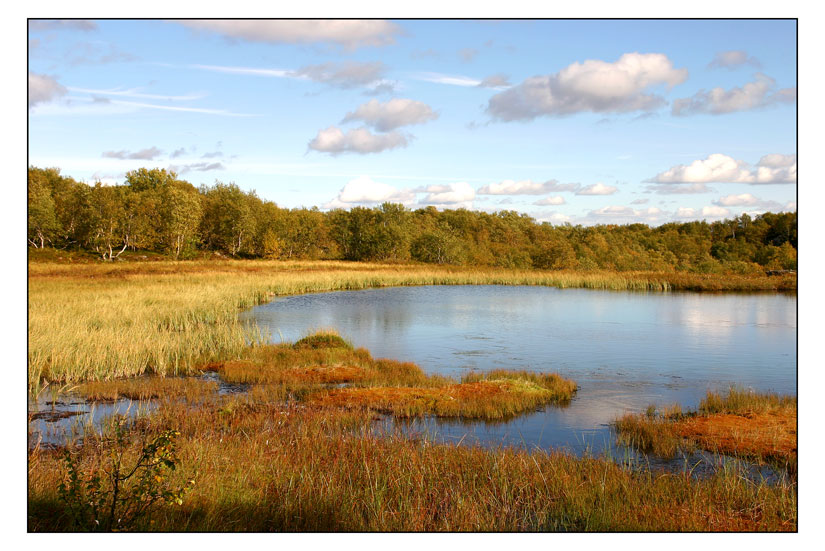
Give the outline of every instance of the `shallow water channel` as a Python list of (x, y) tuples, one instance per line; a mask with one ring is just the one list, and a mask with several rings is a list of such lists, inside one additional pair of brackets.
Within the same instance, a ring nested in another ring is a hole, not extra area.
[(312, 294), (279, 298), (242, 314), (241, 318), (269, 332), (273, 342), (293, 341), (318, 328), (335, 328), (356, 346), (364, 346), (375, 356), (415, 362), (427, 372), (459, 377), (471, 370), (486, 371), (501, 368), (558, 373), (577, 382), (579, 390), (568, 407), (548, 407), (503, 423), (463, 422), (428, 419), (403, 423), (404, 430), (438, 440), (490, 446), (503, 445), (621, 455), (628, 452), (616, 448), (609, 424), (624, 412), (642, 412), (649, 404), (666, 405), (674, 403), (694, 409), (708, 390), (726, 391), (731, 385), (795, 395), (797, 382), (797, 297), (786, 294), (642, 293), (520, 286), (423, 286)]

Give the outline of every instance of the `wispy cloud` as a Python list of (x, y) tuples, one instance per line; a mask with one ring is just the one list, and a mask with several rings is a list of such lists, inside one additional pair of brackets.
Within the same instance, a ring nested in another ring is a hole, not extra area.
[(102, 157), (120, 159), (124, 160), (128, 159), (133, 160), (152, 160), (164, 153), (158, 148), (152, 145), (152, 147), (137, 151), (131, 152), (125, 150), (117, 151), (106, 151), (102, 153)]
[(94, 89), (75, 87), (66, 87), (71, 91), (79, 93), (86, 93), (95, 95), (136, 98), (141, 99), (154, 99), (172, 101), (192, 101), (205, 98), (206, 94), (200, 93), (196, 94), (180, 95), (148, 94), (140, 92), (140, 88), (124, 89), (119, 88), (109, 89)]

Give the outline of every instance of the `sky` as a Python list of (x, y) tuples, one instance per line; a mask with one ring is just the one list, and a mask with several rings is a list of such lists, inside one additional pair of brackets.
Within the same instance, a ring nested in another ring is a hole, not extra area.
[(28, 164), (58, 169), (85, 183), (123, 184), (126, 172), (140, 167), (169, 169), (195, 185), (232, 182), (284, 207), (349, 208), (397, 201), (412, 209), (430, 206), (491, 211), (514, 210), (554, 224), (662, 223), (796, 210), (797, 98), (797, 22), (793, 20), (188, 20), (36, 20), (28, 21)]

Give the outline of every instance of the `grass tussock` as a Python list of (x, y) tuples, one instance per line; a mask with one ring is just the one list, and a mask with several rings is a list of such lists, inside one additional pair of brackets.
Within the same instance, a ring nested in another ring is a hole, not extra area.
[[(372, 410), (403, 417), (429, 415), (493, 420), (506, 418), (549, 404), (563, 405), (570, 401), (576, 389), (575, 383), (556, 374), (541, 374), (501, 370), (465, 376), (461, 382), (443, 376), (427, 375), (414, 363), (383, 359), (373, 359), (367, 350), (353, 348), (336, 334), (324, 332), (303, 338), (294, 345), (269, 345), (251, 348), (243, 359), (223, 363), (217, 368), (226, 382), (258, 385), (256, 394), (276, 396), (292, 395), (306, 401), (313, 406)], [(336, 385), (347, 384), (347, 388), (325, 389), (320, 385)]]
[(83, 384), (76, 388), (75, 392), (86, 398), (89, 402), (108, 402), (120, 399), (147, 400), (164, 398), (194, 400), (203, 399), (215, 393), (219, 385), (213, 381), (206, 381), (194, 378), (172, 377), (168, 378), (154, 377), (143, 377), (136, 379), (125, 379), (110, 381), (95, 381)]
[(149, 374), (166, 376), (194, 373), (200, 365), (240, 356), (249, 342), (261, 342), (263, 337), (238, 322), (237, 313), (278, 296), (316, 292), (410, 285), (477, 284), (534, 285), (612, 290), (665, 291), (678, 289), (705, 290), (778, 290), (786, 287), (783, 277), (741, 276), (710, 276), (680, 273), (532, 271), (441, 266), (338, 262), (213, 260), (178, 262), (171, 261), (73, 264), (33, 261), (29, 263), (28, 356), (28, 383), (33, 391), (44, 382), (74, 383), (93, 380), (110, 380)]
[[(369, 412), (259, 403), (248, 397), (219, 397), (197, 405), (167, 402), (132, 427), (125, 457), (136, 458), (142, 442), (163, 431), (176, 429), (178, 468), (168, 477), (171, 486), (195, 482), (180, 505), (163, 505), (133, 529), (165, 531), (794, 531), (797, 525), (796, 484), (784, 480), (772, 485), (750, 481), (735, 469), (725, 469), (707, 478), (695, 479), (686, 473), (665, 475), (649, 471), (631, 471), (606, 460), (555, 453), (506, 449), (492, 450), (415, 442), (397, 435), (373, 435)], [(59, 453), (38, 448), (29, 453), (28, 531), (61, 531), (71, 529), (70, 516), (56, 489), (64, 476)], [(72, 452), (84, 473), (102, 465), (111, 450), (111, 439), (93, 436)]]
[(616, 426), (620, 440), (645, 452), (668, 458), (673, 457), (680, 450), (702, 449), (714, 452), (750, 458), (783, 466), (795, 473), (797, 461), (797, 401), (795, 397), (783, 396), (771, 393), (756, 393), (732, 387), (727, 394), (709, 392), (701, 402), (698, 411), (682, 413), (679, 407), (668, 409), (657, 415), (651, 409), (645, 415), (629, 414), (617, 419)]
[(354, 348), (351, 343), (345, 340), (334, 330), (321, 330), (307, 336), (297, 341), (293, 344), (293, 348), (298, 350), (307, 349), (341, 348), (350, 350)]

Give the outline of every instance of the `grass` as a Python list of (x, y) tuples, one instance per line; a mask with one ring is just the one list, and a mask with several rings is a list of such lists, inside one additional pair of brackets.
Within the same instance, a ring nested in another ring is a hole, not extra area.
[[(141, 263), (85, 264), (29, 263), (29, 388), (35, 392), (46, 383), (86, 383), (81, 390), (91, 399), (144, 398), (172, 395), (184, 398), (164, 400), (129, 426), (124, 462), (136, 459), (145, 443), (165, 431), (178, 431), (179, 468), (170, 475), (172, 485), (196, 481), (181, 506), (166, 505), (135, 529), (165, 531), (551, 531), (793, 531), (797, 528), (796, 481), (784, 479), (775, 484), (751, 481), (734, 467), (698, 480), (687, 474), (630, 470), (604, 459), (510, 449), (489, 450), (409, 440), (399, 433), (381, 434), (372, 422), (375, 408), (399, 415), (448, 414), (488, 416), (529, 409), (545, 403), (563, 404), (575, 386), (557, 376), (507, 372), (469, 375), (460, 381), (426, 375), (414, 364), (372, 357), (332, 334), (311, 337), (293, 345), (265, 345), (238, 322), (237, 312), (281, 295), (399, 285), (466, 284), (544, 285), (618, 290), (665, 291), (695, 286), (706, 289), (775, 290), (783, 278), (707, 278), (677, 274), (539, 272), (335, 262), (203, 261), (193, 262), (156, 261)], [(60, 451), (35, 447), (28, 455), (28, 531), (70, 531), (70, 516), (56, 489), (65, 475)], [(83, 472), (99, 472), (113, 452), (111, 435), (92, 432), (72, 452)], [(218, 369), (223, 380), (252, 384), (246, 396), (223, 396), (204, 380), (191, 384), (175, 376), (206, 369)], [(740, 409), (741, 399), (709, 399), (707, 408)], [(332, 384), (348, 384), (346, 389), (320, 388)], [(769, 415), (772, 410), (753, 410), (754, 415)]]
[(783, 396), (771, 393), (755, 393), (732, 387), (727, 394), (709, 392), (701, 402), (697, 411), (682, 412), (680, 407), (674, 406), (658, 415), (650, 408), (646, 414), (627, 414), (616, 421), (616, 427), (621, 440), (647, 453), (652, 453), (670, 459), (680, 450), (699, 449), (763, 461), (782, 466), (795, 474), (797, 462), (797, 401), (795, 397)]
[(132, 379), (123, 379), (111, 381), (92, 381), (79, 386), (73, 391), (91, 402), (112, 402), (119, 399), (146, 400), (164, 398), (193, 400), (202, 399), (217, 391), (218, 386), (216, 382), (192, 378), (172, 377), (168, 378), (154, 377), (144, 377)]
[(28, 355), (28, 386), (34, 393), (45, 383), (72, 383), (94, 380), (108, 380), (151, 374), (166, 376), (194, 373), (201, 364), (241, 357), (249, 342), (261, 342), (262, 337), (242, 325), (237, 318), (238, 312), (280, 296), (327, 291), (410, 285), (475, 284), (536, 285), (613, 290), (664, 291), (684, 289), (731, 290), (763, 290), (796, 289), (795, 277), (739, 276), (710, 276), (680, 273), (528, 271), (420, 265), (295, 261), (212, 260), (179, 262), (168, 261), (100, 263), (29, 262)]
[[(773, 485), (750, 481), (733, 467), (697, 481), (688, 475), (629, 470), (607, 460), (553, 453), (507, 449), (492, 450), (413, 441), (396, 434), (375, 434), (370, 412), (262, 402), (251, 396), (237, 397), (215, 396), (202, 403), (166, 402), (131, 427), (125, 464), (136, 458), (143, 442), (166, 430), (179, 430), (177, 455), (180, 463), (168, 481), (174, 486), (196, 481), (181, 505), (165, 505), (135, 529), (165, 531), (791, 531), (797, 526), (796, 485), (785, 480)], [(60, 452), (36, 448), (29, 455), (28, 531), (60, 531), (70, 529), (69, 516), (55, 489), (63, 476)], [(105, 435), (91, 437), (72, 452), (82, 470), (95, 471), (111, 451)]]
[[(567, 404), (576, 390), (576, 384), (556, 374), (541, 374), (500, 370), (482, 374), (470, 374), (460, 381), (437, 375), (426, 375), (416, 364), (387, 359), (375, 359), (363, 348), (355, 349), (335, 332), (327, 330), (307, 336), (293, 344), (267, 345), (250, 348), (243, 359), (208, 365), (210, 369), (217, 369), (226, 382), (258, 385), (257, 394), (274, 396), (292, 396), (306, 401), (313, 406), (372, 410), (400, 417), (411, 417), (427, 415), (492, 420), (503, 419), (550, 404)], [(344, 385), (348, 388), (325, 389), (322, 385)]]

